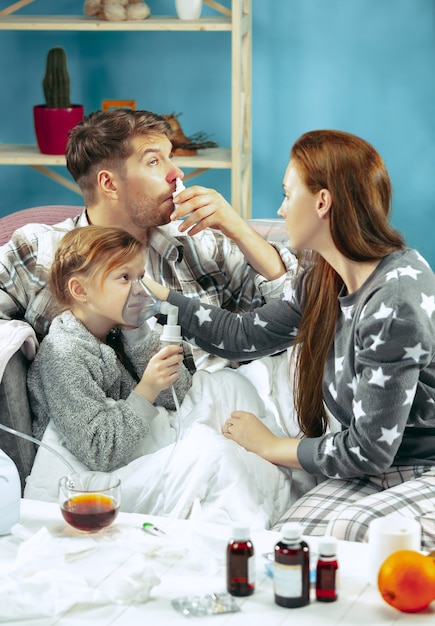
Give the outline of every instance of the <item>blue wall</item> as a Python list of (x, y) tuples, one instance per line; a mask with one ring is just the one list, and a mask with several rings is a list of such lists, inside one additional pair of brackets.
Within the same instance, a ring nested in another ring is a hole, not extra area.
[[(253, 217), (275, 216), (281, 200), (281, 185), (291, 143), (302, 133), (313, 128), (337, 128), (359, 134), (374, 144), (384, 158), (394, 183), (393, 222), (404, 234), (409, 244), (418, 247), (435, 269), (435, 246), (431, 245), (435, 227), (435, 3), (430, 0), (253, 0)], [(203, 130), (221, 145), (229, 145), (230, 60), (228, 33), (105, 33), (0, 31), (0, 141), (8, 143), (34, 143), (32, 105), (42, 102), (42, 79), (47, 48), (61, 44), (68, 53), (73, 101), (84, 103), (86, 113), (99, 108), (104, 98), (135, 99), (138, 107), (162, 113), (182, 113), (180, 121), (187, 135)], [(24, 166), (1, 166), (0, 171), (0, 216), (36, 204), (67, 203), (80, 204), (80, 197)], [(37, 0), (19, 14), (75, 14), (84, 3), (76, 0)], [(215, 187), (230, 199), (229, 172), (214, 170), (196, 179), (199, 184)], [(148, 0), (153, 14), (175, 14), (174, 0)], [(205, 6), (202, 14), (214, 14)]]

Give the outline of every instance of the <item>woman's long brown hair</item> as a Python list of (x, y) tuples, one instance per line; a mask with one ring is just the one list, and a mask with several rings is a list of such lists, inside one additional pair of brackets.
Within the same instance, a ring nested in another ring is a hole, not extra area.
[[(328, 130), (310, 131), (301, 136), (292, 147), (290, 158), (308, 189), (313, 193), (327, 188), (331, 195), (330, 226), (332, 238), (338, 250), (349, 259), (360, 262), (378, 260), (392, 252), (404, 247), (404, 239), (389, 223), (391, 207), (391, 185), (388, 173), (382, 159), (375, 149), (365, 140), (345, 132)], [(309, 266), (303, 293), (303, 314), (295, 341), (295, 405), (302, 434), (309, 437), (319, 436), (325, 432), (328, 422), (323, 403), (323, 377), (326, 360), (334, 339), (339, 307), (338, 295), (343, 285), (342, 279), (318, 253), (307, 251), (300, 254), (300, 264)]]

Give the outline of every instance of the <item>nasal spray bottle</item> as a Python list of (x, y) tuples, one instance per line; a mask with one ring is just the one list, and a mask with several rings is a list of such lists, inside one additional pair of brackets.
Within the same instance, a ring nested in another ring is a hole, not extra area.
[[(181, 179), (180, 178), (176, 178), (176, 188), (174, 194), (173, 192), (173, 197), (174, 197), (178, 194), (185, 189), (185, 187)], [(174, 204), (174, 207), (177, 208), (178, 204)]]
[[(176, 187), (174, 193), (172, 194), (174, 198), (186, 188), (183, 182), (180, 178), (176, 178)], [(183, 216), (178, 219), (183, 220), (184, 220), (192, 214), (190, 213), (188, 214)], [(174, 209), (177, 209), (179, 205), (174, 203)]]

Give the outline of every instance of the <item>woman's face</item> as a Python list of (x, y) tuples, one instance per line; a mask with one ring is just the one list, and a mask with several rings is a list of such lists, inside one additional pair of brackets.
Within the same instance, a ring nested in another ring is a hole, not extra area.
[(296, 165), (290, 160), (283, 179), (284, 199), (278, 211), (278, 215), (286, 220), (286, 227), (289, 237), (290, 247), (294, 249), (308, 249), (317, 250), (320, 243), (319, 239), (324, 229), (324, 223), (319, 212), (319, 204), (321, 192), (314, 194), (307, 188), (298, 172)]

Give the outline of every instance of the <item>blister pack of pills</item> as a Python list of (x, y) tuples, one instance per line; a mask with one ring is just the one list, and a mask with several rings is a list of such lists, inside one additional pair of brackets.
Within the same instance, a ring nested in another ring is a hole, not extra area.
[(186, 617), (197, 616), (216, 615), (240, 611), (240, 608), (232, 596), (227, 593), (212, 593), (199, 596), (183, 596), (172, 600), (172, 606)]

